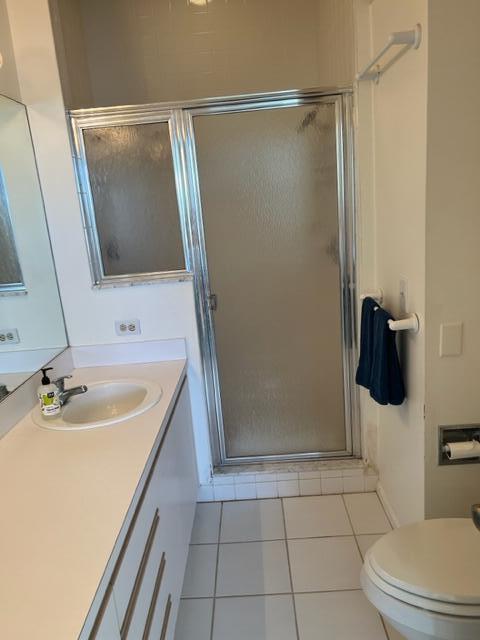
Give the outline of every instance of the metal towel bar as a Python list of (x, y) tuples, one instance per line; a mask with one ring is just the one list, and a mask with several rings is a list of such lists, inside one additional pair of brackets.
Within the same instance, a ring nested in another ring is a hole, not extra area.
[[(381, 50), (356, 76), (356, 80), (373, 79), (378, 82), (382, 74), (391, 66), (408, 50), (412, 48), (417, 49), (420, 45), (422, 37), (421, 25), (417, 24), (413, 30), (394, 32), (390, 34), (386, 45)], [(403, 48), (395, 55), (382, 67), (377, 64), (380, 60), (388, 51), (391, 47), (399, 44)]]

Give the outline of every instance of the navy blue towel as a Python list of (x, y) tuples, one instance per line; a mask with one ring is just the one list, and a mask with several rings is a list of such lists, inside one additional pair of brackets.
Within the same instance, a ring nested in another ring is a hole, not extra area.
[(370, 390), (370, 385), (373, 360), (373, 336), (375, 308), (378, 306), (376, 302), (373, 298), (367, 297), (363, 300), (361, 314), (360, 350), (359, 361), (356, 376), (356, 383)]
[(385, 405), (389, 404), (396, 405), (402, 404), (405, 398), (405, 391), (402, 374), (396, 347), (396, 333), (389, 328), (387, 321), (393, 317), (381, 307), (374, 312), (373, 341), (373, 360), (370, 383), (370, 394), (373, 399), (380, 404)]

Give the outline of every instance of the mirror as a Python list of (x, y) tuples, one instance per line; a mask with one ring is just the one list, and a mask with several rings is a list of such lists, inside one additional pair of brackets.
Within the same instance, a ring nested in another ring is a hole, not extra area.
[(0, 95), (0, 401), (65, 348), (67, 342), (63, 316), (38, 176), (26, 109), (22, 104)]

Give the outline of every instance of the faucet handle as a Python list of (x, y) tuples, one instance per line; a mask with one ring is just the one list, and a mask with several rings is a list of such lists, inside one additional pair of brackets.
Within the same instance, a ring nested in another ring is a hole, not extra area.
[(473, 504), (471, 508), (471, 512), (473, 521), (476, 527), (480, 530), (480, 504)]
[(64, 391), (65, 381), (65, 379), (69, 379), (72, 378), (72, 375), (65, 375), (59, 377), (52, 382), (57, 386), (60, 391)]

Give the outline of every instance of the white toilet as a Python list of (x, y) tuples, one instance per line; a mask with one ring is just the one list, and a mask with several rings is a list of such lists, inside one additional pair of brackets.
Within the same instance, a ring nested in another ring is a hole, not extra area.
[(425, 520), (415, 524), (404, 526), (390, 532), (375, 543), (366, 554), (361, 576), (362, 587), (368, 599), (387, 620), (408, 640), (480, 640), (480, 534), (470, 519), (452, 519)]

